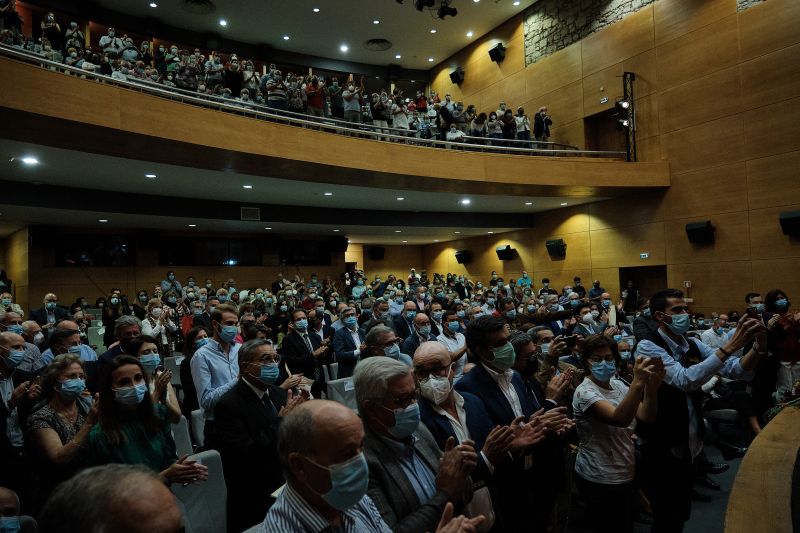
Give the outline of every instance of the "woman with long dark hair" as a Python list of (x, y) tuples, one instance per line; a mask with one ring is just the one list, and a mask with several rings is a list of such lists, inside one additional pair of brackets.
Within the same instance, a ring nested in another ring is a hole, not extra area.
[(183, 354), (184, 358), (180, 364), (180, 371), (181, 385), (184, 396), (182, 406), (182, 411), (187, 420), (191, 420), (191, 412), (200, 408), (198, 403), (196, 390), (191, 373), (190, 362), (195, 352), (201, 347), (205, 345), (212, 336), (211, 330), (204, 326), (199, 326), (191, 329), (187, 334), (184, 340)]

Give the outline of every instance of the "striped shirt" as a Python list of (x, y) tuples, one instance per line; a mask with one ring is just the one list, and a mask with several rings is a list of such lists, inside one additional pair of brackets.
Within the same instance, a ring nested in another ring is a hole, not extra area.
[(264, 521), (258, 529), (258, 533), (268, 532), (272, 533), (297, 532), (320, 533), (391, 533), (390, 529), (382, 519), (378, 510), (372, 500), (366, 494), (356, 505), (341, 513), (341, 522), (337, 525), (332, 525), (322, 515), (319, 511), (306, 502), (302, 496), (287, 484), (267, 514)]

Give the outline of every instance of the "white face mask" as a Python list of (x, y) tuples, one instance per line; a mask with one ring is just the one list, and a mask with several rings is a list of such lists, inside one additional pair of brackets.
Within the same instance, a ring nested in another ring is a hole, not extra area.
[(35, 345), (37, 345), (41, 344), (44, 339), (44, 335), (41, 331), (37, 333), (36, 333), (33, 339)]
[(437, 405), (442, 404), (448, 397), (452, 389), (452, 385), (448, 377), (430, 376), (426, 382), (420, 383), (420, 394), (425, 398)]
[(161, 315), (163, 311), (163, 309), (161, 308), (154, 308), (152, 309), (151, 310), (151, 315), (155, 318), (159, 318)]

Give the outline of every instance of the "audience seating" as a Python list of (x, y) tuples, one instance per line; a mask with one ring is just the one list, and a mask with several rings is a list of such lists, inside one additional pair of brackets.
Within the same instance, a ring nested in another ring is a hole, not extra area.
[(191, 411), (191, 435), (195, 446), (202, 449), (204, 442), (204, 431), (205, 421), (202, 409)]
[(172, 425), (172, 433), (176, 446), (176, 450), (179, 457), (192, 454), (194, 451), (188, 426), (188, 422), (185, 416), (181, 416), (178, 423)]
[(187, 532), (196, 533), (215, 533), (226, 531), (227, 525), (227, 493), (220, 454), (213, 450), (208, 450), (189, 457), (208, 467), (208, 480), (202, 483), (185, 485), (173, 484), (171, 488), (176, 497), (183, 505), (185, 527)]

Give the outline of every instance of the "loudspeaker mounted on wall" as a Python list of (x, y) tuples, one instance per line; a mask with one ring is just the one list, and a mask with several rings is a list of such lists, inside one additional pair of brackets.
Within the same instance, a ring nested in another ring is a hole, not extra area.
[(713, 244), (716, 236), (714, 235), (715, 229), (712, 225), (711, 220), (686, 224), (685, 228), (689, 242), (695, 244)]
[(460, 85), (464, 80), (465, 76), (464, 69), (459, 67), (450, 73), (450, 79), (453, 84)]
[(367, 248), (367, 255), (368, 259), (373, 260), (383, 260), (385, 255), (385, 248), (381, 246), (371, 246)]
[(784, 235), (800, 236), (800, 211), (789, 211), (780, 213), (779, 218), (780, 224)]
[(472, 261), (472, 255), (470, 251), (466, 250), (460, 250), (455, 252), (455, 257), (458, 264), (466, 264)]
[(489, 50), (489, 54), (491, 61), (499, 63), (503, 61), (505, 57), (505, 48), (502, 43), (498, 43), (497, 45)]
[(496, 248), (496, 252), (499, 259), (503, 261), (510, 260), (514, 258), (517, 251), (509, 245), (504, 246), (500, 246)]
[(565, 257), (566, 253), (566, 248), (567, 246), (563, 239), (555, 239), (551, 240), (546, 240), (546, 247), (549, 255), (556, 257)]

